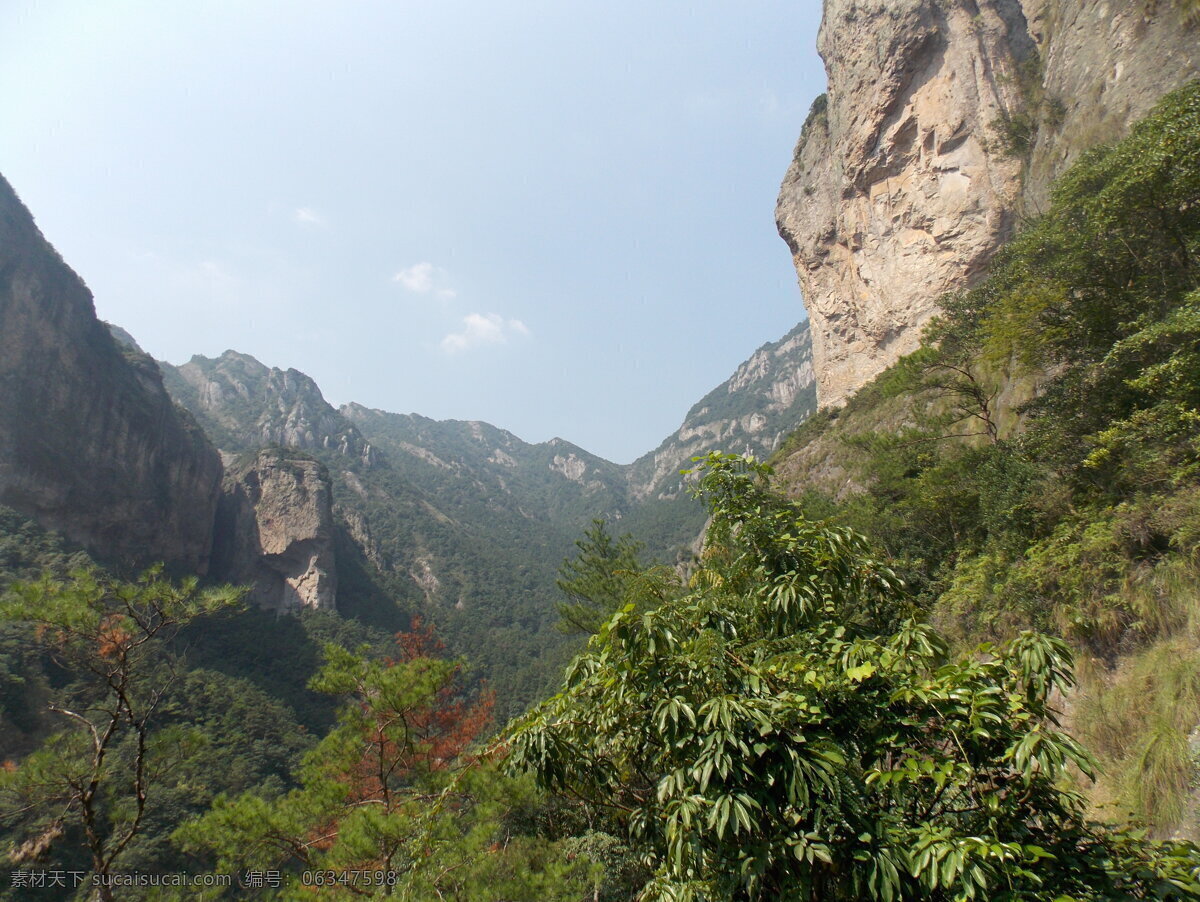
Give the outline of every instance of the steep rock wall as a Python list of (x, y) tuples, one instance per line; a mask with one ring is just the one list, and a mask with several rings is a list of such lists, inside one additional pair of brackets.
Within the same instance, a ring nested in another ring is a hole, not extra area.
[(1049, 183), (1090, 147), (1120, 138), (1132, 123), (1145, 115), (1162, 95), (1200, 76), (1200, 16), (1185, 14), (1181, 0), (1023, 0), (1030, 34), (1040, 50), (1043, 104), (1025, 186), (1026, 211), (1035, 214), (1046, 207)]
[(898, 357), (913, 350), (942, 293), (979, 271), (1011, 230), (1019, 190), (1020, 163), (992, 149), (985, 139), (987, 124), (1020, 108), (1018, 75), (1022, 61), (1035, 51), (1015, 0), (828, 0), (818, 40), (830, 81), (826, 105), (814, 107), (782, 185), (776, 213), (779, 230), (792, 251), (811, 325), (819, 405), (836, 405)]
[(90, 291), (45, 240), (8, 183), (0, 177), (0, 501), (75, 540), (102, 557), (137, 566), (161, 559), (191, 572), (204, 572), (208, 566), (212, 531), (221, 477), (221, 460), (195, 424), (171, 402), (154, 361), (133, 351), (123, 353), (96, 317)]
[(218, 516), (213, 570), (223, 580), (252, 586), (250, 601), (276, 611), (290, 611), (302, 608), (328, 609), (336, 606), (337, 573), (334, 547), (335, 539), (331, 484), (326, 468), (314, 459), (266, 449), (246, 459), (232, 463), (227, 472)]
[(914, 350), (942, 295), (971, 284), (1014, 229), (1022, 213), (1036, 213), (1045, 203), (1046, 184), (1087, 147), (1117, 137), (1164, 93), (1196, 76), (1200, 50), (1195, 26), (1185, 21), (1175, 0), (826, 0), (818, 44), (829, 77), (828, 95), (813, 106), (781, 188), (776, 213), (779, 231), (791, 250), (811, 325), (819, 405), (834, 407), (901, 356)]

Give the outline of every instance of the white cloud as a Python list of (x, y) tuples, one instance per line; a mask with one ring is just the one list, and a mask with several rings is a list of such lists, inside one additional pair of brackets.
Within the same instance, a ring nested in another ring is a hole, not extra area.
[(514, 336), (528, 337), (531, 333), (527, 326), (519, 319), (506, 319), (495, 313), (482, 314), (473, 313), (463, 318), (464, 328), (460, 331), (447, 334), (441, 341), (441, 348), (448, 353), (457, 353), (485, 345), (498, 344), (505, 344)]
[(419, 294), (431, 294), (442, 300), (451, 300), (457, 296), (456, 291), (445, 286), (449, 276), (446, 270), (427, 261), (422, 261), (401, 270), (393, 276), (393, 281), (398, 283), (407, 290)]
[(431, 262), (419, 262), (396, 273), (392, 280), (399, 283), (408, 290), (417, 293), (428, 293), (433, 289), (435, 268)]
[(311, 208), (305, 207), (295, 209), (293, 216), (295, 222), (301, 226), (321, 226), (325, 225), (325, 219), (316, 211)]

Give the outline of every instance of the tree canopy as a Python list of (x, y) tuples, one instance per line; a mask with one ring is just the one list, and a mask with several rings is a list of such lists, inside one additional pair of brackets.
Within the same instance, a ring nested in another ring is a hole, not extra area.
[(852, 531), (808, 520), (799, 508), (766, 488), (767, 466), (733, 456), (710, 454), (698, 486), (713, 515), (701, 566), (686, 587), (663, 581), (661, 605), (643, 613), (629, 603), (607, 622), (569, 669), (563, 690), (509, 728), (510, 768), (532, 772), (542, 786), (621, 813), (634, 847), (653, 871), (645, 899), (1032, 899), (1184, 898), (1200, 890), (1200, 862), (1193, 847), (1149, 842), (1089, 824), (1081, 798), (1061, 786), (1067, 770), (1092, 768), (1084, 749), (1058, 729), (1054, 702), (1072, 683), (1070, 651), (1061, 641), (1031, 632), (954, 659), (936, 631), (908, 616), (903, 586)]
[[(49, 708), (63, 723), (36, 751), (0, 775), (0, 818), (17, 828), (24, 841), (10, 857), (16, 863), (41, 858), (67, 834), (80, 834), (94, 875), (108, 876), (145, 826), (149, 803), (163, 773), (186, 756), (190, 738), (184, 730), (154, 730), (160, 709), (178, 673), (167, 642), (185, 623), (238, 603), (243, 592), (231, 587), (200, 589), (194, 577), (175, 585), (156, 567), (131, 582), (118, 582), (94, 570), (78, 571), (67, 579), (46, 578), (14, 585), (0, 601), (0, 622), (11, 620), (30, 628), (32, 640), (49, 656), (67, 685), (53, 696)], [(98, 889), (100, 899), (112, 899), (112, 887), (101, 882)]]

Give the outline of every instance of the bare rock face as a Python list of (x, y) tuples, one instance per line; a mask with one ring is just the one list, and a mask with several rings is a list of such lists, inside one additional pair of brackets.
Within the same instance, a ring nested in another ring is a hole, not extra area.
[(153, 360), (133, 350), (123, 352), (96, 316), (90, 291), (45, 240), (7, 182), (0, 177), (0, 502), (36, 519), (42, 526), (58, 530), (102, 557), (137, 566), (161, 560), (196, 574), (207, 571), (222, 469), (218, 455), (189, 416), (172, 403)]
[(318, 386), (309, 376), (296, 370), (267, 367), (250, 355), (227, 351), (215, 360), (197, 355), (180, 367), (160, 363), (168, 389), (197, 419), (223, 450), (242, 452), (269, 445), (334, 452), (342, 456), (359, 460), (368, 468), (374, 463), (374, 449), (350, 423), (325, 400)]
[(1139, 3), (1116, 0), (1023, 0), (1030, 33), (1040, 52), (1044, 94), (1053, 109), (1043, 110), (1040, 125), (1032, 151), (1025, 191), (1029, 213), (1045, 210), (1050, 182), (1090, 147), (1120, 139), (1132, 123), (1146, 115), (1162, 95), (1200, 76), (1200, 15), (1184, 13), (1180, 0), (1147, 0)]
[(585, 461), (573, 453), (569, 453), (565, 456), (556, 454), (549, 465), (549, 469), (560, 474), (565, 478), (575, 482), (582, 482), (587, 470), (587, 465)]
[(726, 380), (692, 407), (680, 428), (653, 451), (636, 460), (628, 469), (629, 486), (634, 499), (656, 498), (664, 501), (678, 496), (686, 489), (679, 470), (691, 466), (692, 458), (713, 450), (767, 457), (780, 445), (781, 441), (814, 411), (812, 352), (808, 323), (802, 321), (780, 340), (763, 345)]
[(819, 405), (837, 405), (878, 372), (918, 345), (922, 325), (935, 313), (940, 295), (976, 275), (1011, 231), (1015, 206), (1020, 195), (1020, 163), (988, 145), (989, 123), (1018, 111), (1021, 101), (1018, 77), (1022, 61), (1035, 52), (1015, 0), (827, 0), (818, 45), (829, 75), (828, 99), (815, 104), (784, 180), (776, 211), (779, 230), (791, 249), (810, 318)]
[(781, 188), (776, 213), (778, 229), (791, 250), (811, 323), (819, 405), (835, 406), (916, 345), (944, 293), (968, 287), (1012, 233), (1019, 214), (1043, 209), (1048, 183), (1087, 147), (1117, 138), (1164, 93), (1198, 75), (1200, 40), (1174, 0), (1123, 3), (1116, 0), (826, 0), (818, 44), (829, 76), (828, 94), (813, 106)]
[(335, 536), (330, 478), (326, 468), (317, 460), (276, 450), (265, 450), (228, 468), (217, 523), (217, 535), (214, 552), (214, 570), (221, 579), (253, 586), (250, 600), (263, 607), (286, 612), (301, 608), (332, 609), (336, 604)]

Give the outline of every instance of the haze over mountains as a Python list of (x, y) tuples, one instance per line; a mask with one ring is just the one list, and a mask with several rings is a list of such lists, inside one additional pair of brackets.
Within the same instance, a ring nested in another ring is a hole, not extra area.
[[(781, 340), (768, 344), (691, 409), (680, 428), (657, 448), (628, 465), (616, 465), (560, 438), (533, 445), (489, 423), (446, 420), (369, 409), (353, 402), (335, 410), (304, 373), (268, 367), (232, 350), (215, 359), (196, 357), (179, 368), (159, 362), (168, 392), (193, 415), (227, 459), (227, 492), (237, 468), (233, 458), (276, 447), (267, 472), (297, 465), (295, 450), (314, 456), (325, 470), (293, 480), (292, 497), (306, 483), (329, 481), (330, 514), (310, 514), (311, 535), (291, 537), (307, 550), (294, 554), (290, 583), (308, 587), (291, 595), (272, 591), (276, 607), (328, 606), (335, 582), (330, 576), (351, 567), (360, 574), (378, 571), (384, 580), (367, 592), (342, 589), (337, 606), (391, 628), (399, 622), (381, 596), (399, 599), (403, 609), (435, 619), (457, 649), (467, 651), (483, 673), (518, 699), (526, 694), (516, 686), (537, 683), (526, 671), (553, 673), (567, 644), (554, 628), (555, 572), (593, 519), (607, 520), (613, 532), (632, 532), (654, 557), (668, 561), (686, 559), (703, 526), (704, 514), (679, 475), (693, 456), (715, 449), (765, 456), (816, 407), (808, 330), (803, 322)], [(246, 564), (228, 570), (231, 580), (253, 580), (256, 569)], [(321, 494), (314, 484), (303, 493), (314, 498)]]
[[(461, 649), (526, 648), (530, 662), (557, 643), (552, 633), (555, 568), (591, 520), (599, 516), (633, 533), (661, 561), (685, 559), (704, 522), (679, 473), (693, 455), (712, 449), (767, 455), (814, 409), (814, 378), (833, 406), (915, 343), (944, 289), (974, 277), (1010, 232), (1023, 200), (1033, 202), (1050, 174), (1088, 143), (1081, 136), (1056, 158), (1035, 154), (1029, 197), (1022, 197), (1022, 165), (988, 137), (996, 122), (1024, 107), (1036, 140), (1093, 112), (1117, 133), (1160, 92), (1159, 81), (1115, 77), (1107, 94), (1059, 113), (1040, 91), (1082, 85), (1112, 61), (1143, 72), (1147, 53), (1166, 52), (1184, 61), (1177, 80), (1195, 67), (1186, 45), (1157, 20), (1148, 39), (1100, 47), (1077, 26), (1097, 11), (1087, 2), (1061, 22), (1036, 3), (944, 4), (893, 5), (828, 3), (820, 47), (831, 60), (829, 96), (815, 104), (784, 183), (776, 216), (820, 325), (815, 356), (807, 322), (760, 350), (692, 408), (677, 431), (629, 466), (615, 465), (559, 438), (534, 445), (488, 423), (433, 420), (349, 404), (335, 410), (305, 373), (271, 368), (236, 350), (174, 366), (156, 363), (128, 343), (119, 351), (96, 320), (88, 291), (40, 235), (10, 187), (0, 192), (0, 266), (11, 290), (3, 298), (0, 501), (79, 542), (100, 558), (134, 566), (162, 558), (185, 570), (255, 585), (254, 600), (271, 609), (333, 608), (392, 628), (417, 611), (435, 612)], [(884, 103), (858, 89), (876, 76), (873, 47), (890, 47)], [(1039, 47), (1048, 62), (1042, 89), (1021, 73)], [(1115, 35), (1135, 35), (1141, 18), (1126, 13), (1111, 20)], [(837, 193), (845, 161), (855, 196), (849, 203)], [(483, 668), (524, 668), (518, 653)], [(966, 91), (967, 74), (997, 69), (1004, 77), (982, 76)]]
[(151, 360), (125, 330), (97, 322), (88, 290), (47, 243), (7, 184), (0, 197), (0, 264), (11, 288), (0, 307), (0, 325), (6, 346), (0, 414), (5, 426), (0, 502), (79, 543), (97, 558), (129, 569), (163, 559), (180, 571), (253, 586), (252, 601), (271, 610), (329, 609), (393, 631), (417, 615), (436, 621), (455, 651), (466, 653), (516, 710), (556, 673), (567, 642), (555, 629), (556, 569), (594, 518), (608, 520), (614, 532), (630, 531), (661, 561), (685, 559), (705, 519), (678, 475), (694, 455), (713, 449), (767, 456), (816, 406), (806, 323), (756, 352), (732, 377), (695, 404), (676, 433), (631, 465), (616, 465), (559, 438), (534, 445), (488, 423), (447, 421), (374, 410), (352, 403), (335, 410), (312, 379), (297, 370), (272, 368), (233, 350), (213, 359), (198, 356), (179, 367)]
[[(495, 425), (329, 403), (314, 378), (234, 350), (175, 366), (153, 361), (124, 329), (97, 322), (88, 290), (43, 238), (10, 187), (0, 186), (0, 584), (46, 575), (40, 585), (0, 592), (0, 801), (0, 828), (15, 865), (67, 869), (123, 867), (146, 873), (274, 868), (291, 881), (401, 864), (395, 891), (406, 898), (614, 900), (699, 894), (709, 898), (1193, 898), (1200, 894), (1200, 848), (1126, 833), (1127, 818), (1160, 839), (1200, 838), (1200, 204), (1200, 0), (1113, 5), (1105, 0), (825, 0), (821, 43), (830, 82), (806, 121), (775, 212), (814, 317), (751, 355), (653, 450), (621, 466), (561, 438), (533, 444)], [(89, 557), (117, 581), (160, 559), (177, 575), (246, 586), (250, 605), (192, 607), (178, 634), (150, 642), (174, 587), (159, 582), (139, 610), (128, 583), (88, 595), (90, 578), (55, 580)], [(774, 475), (725, 459), (709, 466), (710, 529), (681, 469), (710, 449), (774, 456)], [(558, 564), (584, 549), (569, 592), (575, 636), (559, 631)], [(491, 738), (538, 783), (514, 783), (472, 744)], [(106, 862), (93, 824), (135, 819)], [(632, 543), (579, 537), (599, 517)], [(137, 682), (113, 677), (140, 654)], [(144, 762), (156, 773), (145, 810)]]

